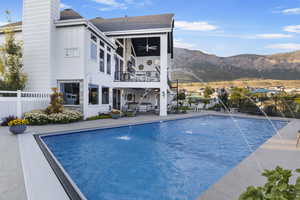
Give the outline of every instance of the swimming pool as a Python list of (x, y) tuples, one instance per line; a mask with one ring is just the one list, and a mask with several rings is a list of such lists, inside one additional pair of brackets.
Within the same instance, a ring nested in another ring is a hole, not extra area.
[(130, 126), (115, 128), (86, 131), (68, 134), (40, 136), (43, 141), (68, 175), (88, 200), (188, 200), (195, 199), (199, 196), (226, 173), (251, 153), (247, 144), (254, 150), (275, 134), (274, 125), (278, 130), (288, 123), (284, 121), (272, 121), (273, 125), (267, 120), (247, 118), (237, 118), (233, 121), (230, 117), (209, 115), (200, 117)]

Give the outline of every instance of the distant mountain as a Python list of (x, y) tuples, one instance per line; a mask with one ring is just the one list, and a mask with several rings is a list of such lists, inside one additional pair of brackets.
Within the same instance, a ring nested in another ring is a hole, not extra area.
[(288, 80), (300, 80), (300, 51), (297, 51), (289, 53), (276, 54), (267, 56), (250, 54), (246, 54), (228, 57), (220, 57), (204, 53), (200, 51), (178, 48), (174, 48), (174, 62), (172, 68), (172, 80), (176, 79), (192, 81), (199, 81), (199, 79), (206, 82), (215, 81), (226, 81), (249, 78), (250, 79), (265, 79)]

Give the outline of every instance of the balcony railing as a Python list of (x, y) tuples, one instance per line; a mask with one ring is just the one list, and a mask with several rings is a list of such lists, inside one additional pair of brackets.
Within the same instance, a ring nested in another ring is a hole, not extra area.
[(115, 74), (115, 81), (126, 82), (159, 82), (160, 80), (160, 73), (157, 71), (142, 71), (130, 72), (126, 72), (116, 71)]

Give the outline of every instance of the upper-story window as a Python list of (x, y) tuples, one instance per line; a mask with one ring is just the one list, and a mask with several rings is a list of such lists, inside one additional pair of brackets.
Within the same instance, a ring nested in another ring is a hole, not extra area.
[(111, 55), (109, 54), (107, 54), (107, 74), (111, 74)]
[(91, 34), (91, 38), (90, 53), (90, 58), (95, 61), (97, 60), (97, 37), (95, 35)]
[(111, 52), (111, 48), (109, 47), (107, 47), (107, 51), (110, 52)]
[(64, 51), (65, 55), (65, 57), (68, 58), (75, 57), (79, 57), (79, 48), (66, 48), (64, 49), (65, 53)]
[(105, 43), (101, 40), (100, 41), (100, 46), (105, 47)]
[(93, 34), (91, 34), (91, 40), (95, 42), (96, 44), (97, 42), (97, 37)]
[(99, 68), (100, 72), (104, 72), (105, 65), (104, 67), (105, 63), (105, 59), (104, 61), (105, 57), (104, 59), (105, 55), (105, 53), (103, 49), (100, 49), (99, 58)]

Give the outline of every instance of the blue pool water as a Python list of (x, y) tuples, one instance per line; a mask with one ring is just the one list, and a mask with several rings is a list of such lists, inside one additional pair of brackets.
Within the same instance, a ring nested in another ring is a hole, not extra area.
[[(256, 149), (275, 133), (274, 129), (270, 123), (266, 120), (242, 118), (235, 118), (235, 123), (230, 117), (214, 116), (204, 116), (202, 117), (171, 121), (99, 130), (52, 136), (43, 136), (43, 140), (88, 200), (194, 200), (227, 172), (251, 153), (241, 133), (234, 123), (238, 124), (253, 149)], [(272, 121), (278, 130), (287, 124), (282, 121)]]

